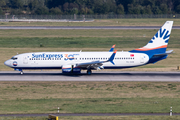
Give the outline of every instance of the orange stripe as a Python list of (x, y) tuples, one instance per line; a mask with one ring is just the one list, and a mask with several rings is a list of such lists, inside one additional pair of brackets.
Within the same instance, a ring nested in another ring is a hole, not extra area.
[(167, 45), (164, 45), (159, 47), (153, 48), (140, 48), (134, 50), (144, 51), (157, 49), (162, 48), (167, 48)]

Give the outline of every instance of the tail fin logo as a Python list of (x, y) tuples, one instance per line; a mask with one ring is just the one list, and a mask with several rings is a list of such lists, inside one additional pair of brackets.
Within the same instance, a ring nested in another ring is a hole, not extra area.
[(167, 48), (168, 42), (170, 38), (171, 31), (172, 29), (173, 21), (166, 21), (165, 23), (158, 31), (154, 36), (148, 43), (148, 44), (143, 47), (133, 50), (136, 51), (144, 51), (155, 50), (159, 49), (157, 50), (163, 52), (161, 53), (165, 52), (166, 48)]
[(157, 39), (159, 43), (160, 41), (163, 42), (168, 43), (170, 35), (168, 30), (164, 29), (162, 31), (162, 28), (161, 28), (150, 41), (149, 43), (154, 43)]

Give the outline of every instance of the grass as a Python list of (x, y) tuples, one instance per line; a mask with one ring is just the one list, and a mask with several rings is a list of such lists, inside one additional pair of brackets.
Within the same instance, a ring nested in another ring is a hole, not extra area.
[[(59, 117), (59, 120), (176, 120), (180, 119), (180, 117), (178, 116), (62, 116), (64, 117)], [(1, 120), (47, 120), (47, 117), (0, 117)]]
[(1, 120), (47, 120), (48, 117), (0, 117)]
[[(156, 30), (110, 30), (100, 29), (98, 30), (0, 30), (0, 37), (9, 37), (7, 38), (14, 37), (50, 37), (48, 38), (55, 37), (69, 37), (67, 38), (76, 37), (99, 37), (103, 38), (108, 37), (126, 37), (124, 36), (132, 37), (132, 38), (136, 36), (137, 37), (151, 37), (158, 31)], [(177, 30), (176, 30), (174, 31), (179, 31)]]
[(177, 104), (180, 102), (179, 98), (140, 98), (136, 97), (138, 98), (85, 98), (79, 98), (81, 99), (74, 98), (64, 99), (66, 98), (57, 99), (53, 98), (43, 99), (26, 99), (20, 100), (22, 99), (12, 100), (6, 100), (5, 104), (4, 102), (3, 104), (0, 100), (0, 105), (3, 106), (0, 110), (1, 113), (57, 113), (57, 108), (60, 107), (60, 112), (63, 113), (168, 113), (171, 105), (173, 108), (173, 112), (180, 112), (180, 106)]
[(95, 116), (90, 116), (78, 117), (74, 117), (68, 116), (70, 117), (58, 117), (62, 120), (72, 120), (70, 119), (77, 120), (175, 120), (180, 119), (180, 117), (178, 116), (170, 116), (172, 117), (168, 116), (99, 116), (101, 117)]
[(173, 107), (173, 112), (180, 113), (180, 104), (179, 106), (180, 98), (180, 82), (163, 82), (165, 83), (159, 82), (0, 82), (0, 113), (3, 114), (26, 113), (57, 113), (57, 108), (60, 107), (60, 113), (168, 113), (171, 106)]
[(169, 18), (163, 19), (157, 19), (149, 18), (147, 19), (95, 19), (95, 21), (93, 22), (29, 22), (0, 22), (0, 26), (159, 26), (163, 25), (165, 21), (170, 20), (174, 21), (174, 25), (177, 26), (179, 26), (180, 24), (180, 19), (173, 19)]
[[(110, 48), (112, 44), (116, 44), (116, 47), (123, 48), (136, 48), (141, 47), (147, 44), (152, 37), (154, 36), (157, 31), (158, 30), (0, 30), (0, 47), (15, 48), (23, 48), (21, 47), (27, 48), (31, 47), (33, 48), (35, 47), (39, 48), (42, 43), (43, 48), (44, 47), (49, 48), (49, 47), (56, 48), (62, 47), (67, 48), (98, 48)], [(168, 48), (179, 48), (179, 43), (178, 39), (180, 39), (180, 38), (179, 34), (180, 30), (173, 30), (170, 39)]]

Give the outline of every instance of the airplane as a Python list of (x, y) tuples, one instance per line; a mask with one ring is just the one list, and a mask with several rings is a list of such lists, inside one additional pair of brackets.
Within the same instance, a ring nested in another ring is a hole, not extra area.
[(166, 51), (166, 50), (170, 36), (173, 24), (173, 21), (166, 21), (165, 23), (148, 43), (143, 47), (126, 52), (117, 52), (117, 49), (116, 51), (112, 53), (114, 49), (113, 45), (112, 48), (113, 50), (110, 49), (108, 52), (53, 52), (38, 52), (19, 54), (14, 56), (10, 59), (4, 62), (5, 65), (15, 69), (13, 70), (18, 70), (22, 74), (23, 74), (23, 70), (28, 69), (62, 69), (62, 73), (81, 73), (81, 70), (87, 70), (87, 74), (91, 76), (92, 70), (111, 69), (118, 69), (135, 67), (149, 64), (158, 62), (159, 61), (168, 58), (166, 57), (174, 51), (172, 50)]

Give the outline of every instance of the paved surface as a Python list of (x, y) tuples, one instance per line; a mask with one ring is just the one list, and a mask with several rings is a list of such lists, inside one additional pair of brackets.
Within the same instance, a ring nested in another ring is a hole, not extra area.
[[(161, 26), (0, 26), (0, 29), (123, 29), (121, 30), (126, 29), (160, 29)], [(180, 29), (180, 26), (173, 26), (173, 29)]]
[(17, 71), (1, 71), (0, 74), (0, 81), (150, 81), (173, 82), (180, 82), (180, 72), (118, 72), (100, 71), (93, 71), (92, 75), (87, 75), (85, 72), (85, 71), (81, 74), (76, 75), (70, 74), (62, 74), (61, 71), (32, 71), (34, 72), (25, 71), (23, 75), (19, 75), (21, 74)]

